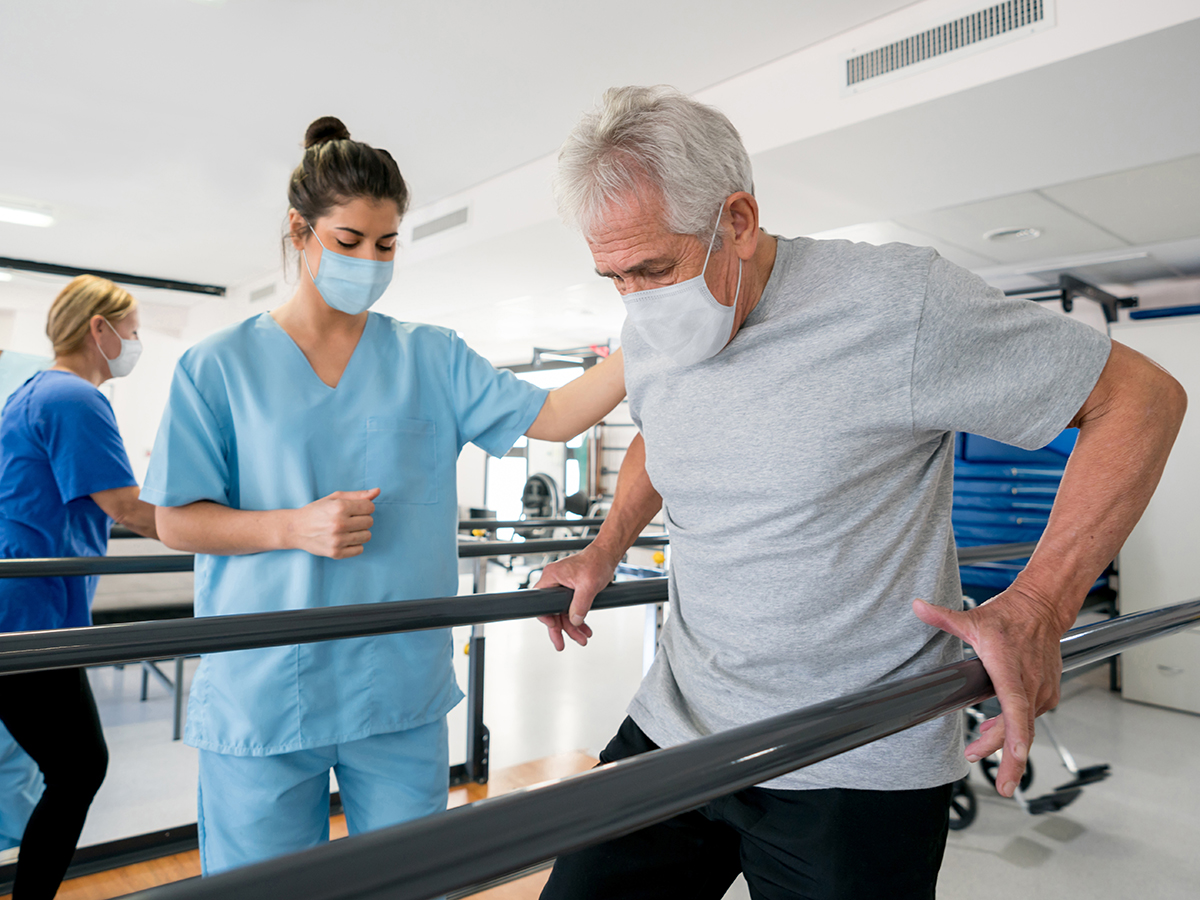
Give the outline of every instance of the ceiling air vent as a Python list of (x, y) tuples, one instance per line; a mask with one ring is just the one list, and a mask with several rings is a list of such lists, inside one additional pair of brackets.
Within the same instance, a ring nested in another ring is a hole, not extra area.
[(421, 240), (450, 229), (468, 223), (468, 207), (464, 207), (414, 227), (412, 235), (413, 241)]
[(854, 88), (872, 80), (1004, 36), (1014, 37), (1037, 30), (1053, 23), (1053, 0), (1007, 0), (864, 53), (846, 59), (846, 88)]

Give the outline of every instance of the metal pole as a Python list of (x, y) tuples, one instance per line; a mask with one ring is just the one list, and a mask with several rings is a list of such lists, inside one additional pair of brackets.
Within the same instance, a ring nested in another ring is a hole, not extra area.
[[(638, 830), (710, 801), (987, 699), (995, 693), (980, 661), (970, 660), (680, 745), (618, 761), (570, 778), (531, 788), (413, 822), (368, 833), (234, 871), (178, 883), (154, 891), (154, 900), (254, 900), (269, 895), (307, 900), (427, 900), (549, 858)], [(1199, 600), (1075, 630), (1061, 641), (1064, 670), (1081, 667), (1131, 646), (1194, 625), (1200, 618)]]

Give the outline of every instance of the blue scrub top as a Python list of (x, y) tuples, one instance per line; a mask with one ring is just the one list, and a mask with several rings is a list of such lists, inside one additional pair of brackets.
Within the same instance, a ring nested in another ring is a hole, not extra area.
[[(76, 374), (48, 370), (32, 377), (11, 395), (0, 417), (0, 558), (105, 556), (112, 521), (90, 497), (90, 493), (137, 485), (110, 403), (96, 387)], [(97, 576), (62, 578), (0, 579), (0, 633), (91, 625), (90, 608), (97, 581)]]
[[(456, 460), (469, 441), (501, 457), (536, 419), (547, 393), (494, 368), (449, 330), (372, 315), (336, 389), (322, 383), (299, 348), (268, 313), (216, 334), (185, 353), (177, 368), (141, 496), (161, 506), (182, 506), (202, 499), (249, 511), (297, 508), (334, 492), (380, 488), (370, 543), (359, 557), (336, 561), (297, 550), (234, 556), (196, 556), (196, 615), (209, 616), (446, 596), (458, 593)], [(270, 755), (336, 744), (420, 726), (442, 717), (463, 697), (453, 676), (450, 631), (442, 630), (207, 655), (191, 687), (185, 741), (195, 747), (235, 755)]]

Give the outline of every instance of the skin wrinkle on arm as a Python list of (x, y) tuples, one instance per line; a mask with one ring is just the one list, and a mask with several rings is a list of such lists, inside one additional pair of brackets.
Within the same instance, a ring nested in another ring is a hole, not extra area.
[(1008, 589), (974, 610), (964, 612), (941, 609), (917, 599), (913, 610), (924, 622), (960, 637), (976, 650), (994, 684), (1003, 714), (983, 725), (980, 738), (967, 748), (967, 759), (974, 761), (1004, 748), (996, 782), (1002, 795), (1011, 796), (1024, 768), (1034, 733), (1034, 719), (1058, 704), (1061, 675), (1060, 637), (1071, 627), (1092, 584), (1121, 547), (1144, 510), (1160, 478), (1186, 408), (1186, 394), (1174, 378), (1142, 355), (1116, 342), (1098, 382), (1072, 423), (1080, 429), (1075, 449), (1069, 459), (1045, 531), (1025, 569)]

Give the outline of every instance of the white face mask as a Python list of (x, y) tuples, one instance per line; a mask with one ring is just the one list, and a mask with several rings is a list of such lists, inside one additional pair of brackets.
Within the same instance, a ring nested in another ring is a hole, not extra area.
[(107, 361), (111, 377), (123, 377), (129, 374), (135, 366), (142, 352), (142, 343), (137, 339), (123, 339), (109, 321), (105, 317), (105, 321), (121, 341), (121, 349), (116, 357), (110, 359), (106, 356), (97, 339), (96, 343), (101, 354)]
[(677, 363), (684, 366), (692, 365), (715, 355), (729, 342), (733, 329), (742, 273), (742, 261), (739, 257), (739, 272), (733, 305), (725, 306), (717, 301), (707, 286), (704, 276), (720, 221), (719, 213), (701, 274), (683, 282), (626, 294), (623, 298), (628, 317), (644, 340), (657, 351), (670, 357)]

